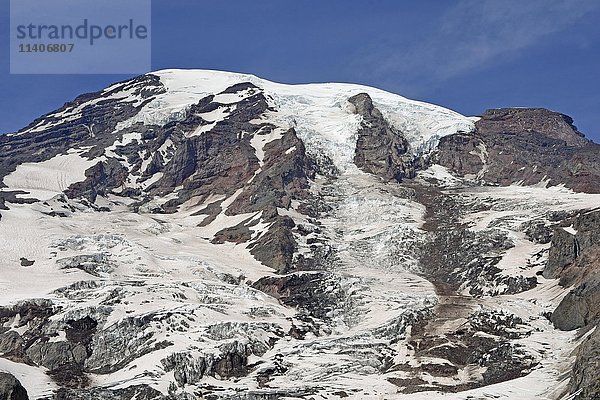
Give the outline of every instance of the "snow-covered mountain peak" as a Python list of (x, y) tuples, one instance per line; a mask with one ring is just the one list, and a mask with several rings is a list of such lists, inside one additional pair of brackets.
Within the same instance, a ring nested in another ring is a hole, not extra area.
[[(61, 108), (39, 118), (17, 133), (0, 137), (0, 398), (6, 382), (21, 383), (32, 399), (268, 400), (277, 398), (370, 399), (558, 399), (558, 393), (583, 394), (577, 400), (597, 399), (597, 344), (600, 340), (598, 300), (600, 261), (600, 202), (600, 147), (581, 138), (568, 117), (540, 109), (488, 111), (478, 121), (445, 109), (365, 86), (333, 83), (286, 85), (243, 74), (197, 70), (164, 70), (116, 83), (99, 92), (81, 95)], [(583, 338), (574, 332), (578, 327), (589, 332)]]
[[(405, 136), (414, 155), (420, 155), (435, 147), (440, 137), (460, 132), (472, 132), (474, 128), (473, 120), (449, 109), (419, 101), (411, 100), (396, 94), (364, 85), (340, 83), (285, 84), (273, 82), (247, 74), (208, 70), (189, 70), (169, 69), (150, 73), (158, 77), (167, 91), (149, 103), (132, 119), (118, 126), (122, 128), (136, 122), (141, 122), (161, 125), (167, 122), (184, 118), (187, 109), (206, 96), (216, 95), (237, 84), (250, 83), (261, 88), (274, 111), (267, 118), (277, 125), (289, 128), (294, 127), (311, 152), (324, 151), (342, 171), (352, 164), (357, 132), (361, 118), (353, 113), (347, 99), (359, 93), (367, 93), (388, 121)], [(216, 102), (235, 102), (235, 98), (224, 99), (217, 97)]]

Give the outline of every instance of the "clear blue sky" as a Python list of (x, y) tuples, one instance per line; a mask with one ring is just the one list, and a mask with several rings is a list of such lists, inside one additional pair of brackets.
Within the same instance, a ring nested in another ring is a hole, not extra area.
[[(571, 115), (579, 129), (595, 141), (600, 141), (600, 0), (434, 0), (430, 1), (366, 0), (251, 0), (212, 1), (204, 0), (153, 0), (152, 5), (152, 68), (206, 68), (252, 73), (271, 80), (290, 83), (336, 81), (362, 83), (451, 108), (467, 115), (478, 115), (487, 108), (510, 106), (545, 107)], [(8, 53), (9, 0), (0, 0), (0, 41), (4, 54), (0, 59), (0, 132), (14, 132), (42, 114), (59, 107), (79, 94), (100, 89), (115, 81), (128, 77), (121, 75), (10, 75)]]

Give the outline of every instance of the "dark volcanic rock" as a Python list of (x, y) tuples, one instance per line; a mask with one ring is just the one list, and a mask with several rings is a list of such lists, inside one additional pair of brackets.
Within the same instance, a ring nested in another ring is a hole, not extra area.
[(597, 373), (600, 369), (600, 326), (596, 326), (594, 331), (583, 342), (578, 348), (576, 354), (576, 360), (571, 374), (571, 378), (569, 384), (570, 393), (576, 393), (573, 400), (595, 400), (600, 398), (600, 380)]
[(565, 330), (572, 330), (583, 327), (594, 321), (598, 321), (600, 317), (600, 275), (594, 279), (583, 283), (568, 293), (551, 316), (551, 320), (558, 329)]
[(297, 247), (296, 242), (291, 231), (295, 224), (292, 219), (286, 216), (282, 216), (276, 215), (272, 220), (269, 230), (260, 237), (258, 241), (251, 245), (251, 254), (258, 260), (282, 274), (290, 272), (293, 268), (293, 255)]
[(381, 113), (374, 105), (369, 95), (365, 93), (360, 93), (347, 100), (354, 105), (356, 113), (363, 117), (357, 140), (354, 161), (357, 166), (364, 171), (381, 177), (388, 180), (395, 180), (400, 181), (404, 178), (413, 178), (416, 170), (412, 164), (412, 158), (407, 155), (409, 144), (399, 131), (394, 128), (386, 121)]
[[(18, 165), (27, 162), (41, 162), (63, 153), (72, 148), (79, 148), (87, 146), (104, 149), (112, 144), (123, 132), (115, 133), (115, 128), (118, 123), (126, 120), (137, 114), (140, 109), (157, 94), (164, 92), (164, 88), (157, 76), (149, 75), (144, 75), (113, 85), (110, 90), (81, 95), (71, 102), (67, 103), (59, 109), (37, 119), (14, 135), (0, 135), (0, 187), (3, 187), (2, 178), (16, 169)], [(132, 94), (139, 96), (143, 101), (139, 104), (133, 106), (134, 100), (125, 101), (115, 98), (104, 98), (120, 90), (130, 90)], [(69, 119), (59, 116), (64, 112), (69, 112), (77, 109), (82, 107), (75, 119)], [(93, 100), (99, 100), (94, 104), (85, 105)]]
[(34, 265), (35, 261), (36, 260), (28, 260), (27, 258), (21, 257), (20, 260), (21, 266), (26, 267), (28, 267)]
[(128, 173), (127, 169), (118, 161), (111, 158), (106, 161), (102, 161), (85, 171), (86, 179), (82, 182), (75, 183), (65, 190), (65, 194), (71, 198), (82, 197), (87, 198), (90, 202), (95, 202), (97, 195), (107, 195), (111, 189), (121, 186), (126, 180)]
[(308, 180), (314, 178), (315, 172), (312, 163), (306, 154), (304, 145), (297, 135), (294, 129), (290, 129), (279, 139), (268, 142), (263, 148), (264, 154), (263, 164), (259, 173), (245, 189), (244, 191), (228, 209), (228, 213), (235, 214), (259, 211), (271, 206), (289, 209), (291, 200), (305, 197), (303, 190), (308, 189)]
[(0, 399), (5, 400), (29, 400), (27, 392), (21, 384), (13, 375), (6, 373), (0, 371)]
[(459, 133), (441, 138), (437, 153), (432, 160), (462, 176), (468, 175), (488, 184), (507, 185), (517, 182), (529, 185), (544, 181), (551, 185), (564, 184), (573, 190), (600, 194), (600, 146), (585, 139), (571, 124), (572, 120), (566, 116), (543, 109), (496, 109), (486, 111), (480, 120), (475, 123), (476, 132), (472, 134)]
[[(559, 277), (564, 268), (569, 264), (573, 263), (581, 254), (590, 249), (600, 245), (600, 210), (595, 210), (583, 213), (573, 218), (566, 220), (562, 223), (563, 227), (556, 228), (553, 235), (548, 261), (543, 273), (546, 278), (554, 278)], [(569, 229), (569, 224), (573, 227)]]
[(212, 129), (199, 135), (193, 134), (196, 129), (208, 124), (200, 115), (225, 106), (212, 101), (213, 96), (209, 96), (193, 106), (184, 120), (168, 124), (163, 128), (165, 137), (172, 141), (174, 147), (172, 159), (162, 168), (163, 177), (149, 188), (146, 197), (164, 196), (179, 187), (177, 197), (163, 205), (164, 212), (175, 212), (178, 206), (193, 197), (201, 202), (210, 195), (223, 195), (229, 197), (248, 182), (260, 165), (250, 141), (252, 137), (262, 131), (272, 129), (268, 124), (256, 125), (249, 122), (258, 118), (268, 109), (268, 104), (262, 92), (257, 90), (255, 94), (244, 99), (229, 108), (229, 116), (215, 125)]
[(18, 326), (23, 327), (27, 326), (27, 330), (22, 333), (12, 330), (4, 331), (0, 330), (0, 354), (16, 361), (32, 363), (27, 353), (28, 348), (40, 340), (48, 340), (44, 327), (48, 322), (50, 317), (55, 314), (56, 309), (51, 301), (43, 299), (34, 299), (20, 302), (10, 307), (0, 307), (0, 325), (4, 325), (14, 319), (18, 318), (19, 322)]
[(537, 285), (537, 278), (518, 275), (504, 275), (497, 266), (504, 252), (515, 245), (502, 230), (493, 228), (480, 231), (469, 230), (466, 224), (460, 222), (460, 215), (466, 205), (458, 203), (456, 196), (443, 193), (436, 189), (419, 188), (416, 193), (418, 200), (427, 207), (426, 222), (422, 227), (430, 233), (430, 238), (423, 245), (420, 254), (420, 263), (426, 267), (429, 279), (447, 284), (456, 291), (460, 286), (474, 296), (512, 294), (528, 290)]
[[(285, 305), (298, 308), (299, 312), (296, 318), (301, 321), (307, 322), (308, 330), (319, 336), (319, 327), (314, 323), (318, 320), (328, 321), (334, 312), (343, 308), (345, 303), (349, 299), (349, 294), (341, 285), (340, 279), (330, 272), (320, 271), (304, 272), (293, 273), (283, 276), (263, 277), (253, 284), (253, 287), (278, 299)], [(304, 328), (293, 326), (290, 335), (301, 338), (307, 333)]]
[(40, 341), (28, 348), (26, 352), (28, 357), (37, 365), (41, 365), (52, 371), (72, 366), (81, 366), (87, 357), (87, 350), (85, 346), (64, 341), (56, 342), (48, 342)]
[(570, 393), (574, 395), (573, 399), (588, 400), (600, 398), (600, 381), (598, 377), (598, 368), (600, 368), (600, 335), (598, 325), (600, 318), (600, 210), (596, 209), (562, 220), (561, 225), (568, 227), (568, 231), (562, 227), (556, 228), (552, 241), (548, 263), (543, 274), (551, 278), (560, 278), (560, 284), (565, 287), (573, 286), (572, 290), (565, 296), (551, 316), (551, 320), (558, 329), (571, 330), (582, 328), (586, 330), (594, 330), (576, 349), (576, 361), (573, 367), (569, 384)]
[(592, 210), (567, 219), (560, 223), (568, 228), (560, 227), (555, 230), (551, 244), (548, 262), (542, 274), (548, 278), (560, 278), (560, 284), (565, 287), (576, 286), (571, 291), (561, 302), (550, 318), (557, 328), (565, 330), (571, 330), (583, 327), (598, 320), (600, 316), (600, 210)]
[[(228, 214), (252, 213), (262, 211), (261, 218), (262, 222), (269, 224), (269, 229), (250, 245), (251, 253), (258, 260), (281, 273), (286, 273), (292, 270), (293, 255), (296, 248), (296, 243), (291, 231), (295, 225), (290, 217), (279, 215), (277, 208), (289, 209), (293, 200), (300, 200), (307, 197), (306, 191), (309, 186), (309, 180), (315, 177), (314, 165), (306, 154), (304, 145), (291, 128), (281, 138), (269, 142), (263, 147), (264, 155), (263, 164), (260, 171), (244, 189), (227, 210)], [(239, 242), (248, 240), (250, 232), (247, 223), (234, 231), (216, 233), (216, 240), (223, 240), (223, 235), (230, 235), (228, 241)]]
[(549, 278), (558, 278), (564, 267), (573, 262), (579, 256), (580, 252), (579, 244), (575, 235), (568, 232), (562, 228), (557, 228), (554, 232), (549, 253), (549, 256), (547, 264), (543, 272), (544, 277)]
[(487, 110), (476, 124), (478, 132), (482, 134), (501, 132), (501, 133), (525, 135), (535, 133), (541, 133), (551, 138), (564, 141), (569, 146), (577, 146), (581, 147), (587, 145), (589, 142), (582, 133), (580, 133), (574, 125), (572, 118), (566, 115), (541, 108), (501, 108)]

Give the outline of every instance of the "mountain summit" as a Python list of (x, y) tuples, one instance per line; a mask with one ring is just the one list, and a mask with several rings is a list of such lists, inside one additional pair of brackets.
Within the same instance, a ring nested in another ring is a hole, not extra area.
[(600, 387), (596, 378), (600, 240), (600, 146), (584, 138), (568, 116), (543, 109), (493, 109), (475, 118), (366, 86), (333, 83), (286, 85), (243, 74), (198, 70), (162, 70), (112, 85), (102, 91), (83, 95), (12, 134), (0, 136), (0, 371), (0, 392), (32, 399), (383, 399), (598, 398)]

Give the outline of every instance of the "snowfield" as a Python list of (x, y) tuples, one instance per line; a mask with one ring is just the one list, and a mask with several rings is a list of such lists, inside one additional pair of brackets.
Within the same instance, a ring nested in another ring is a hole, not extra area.
[(71, 149), (66, 155), (59, 155), (49, 160), (39, 163), (28, 163), (19, 165), (15, 171), (4, 178), (3, 183), (7, 186), (7, 190), (23, 191), (24, 193), (17, 196), (21, 198), (32, 198), (40, 200), (47, 200), (61, 193), (74, 183), (80, 182), (85, 180), (85, 171), (101, 160), (88, 160), (79, 155), (84, 150), (75, 150)]

